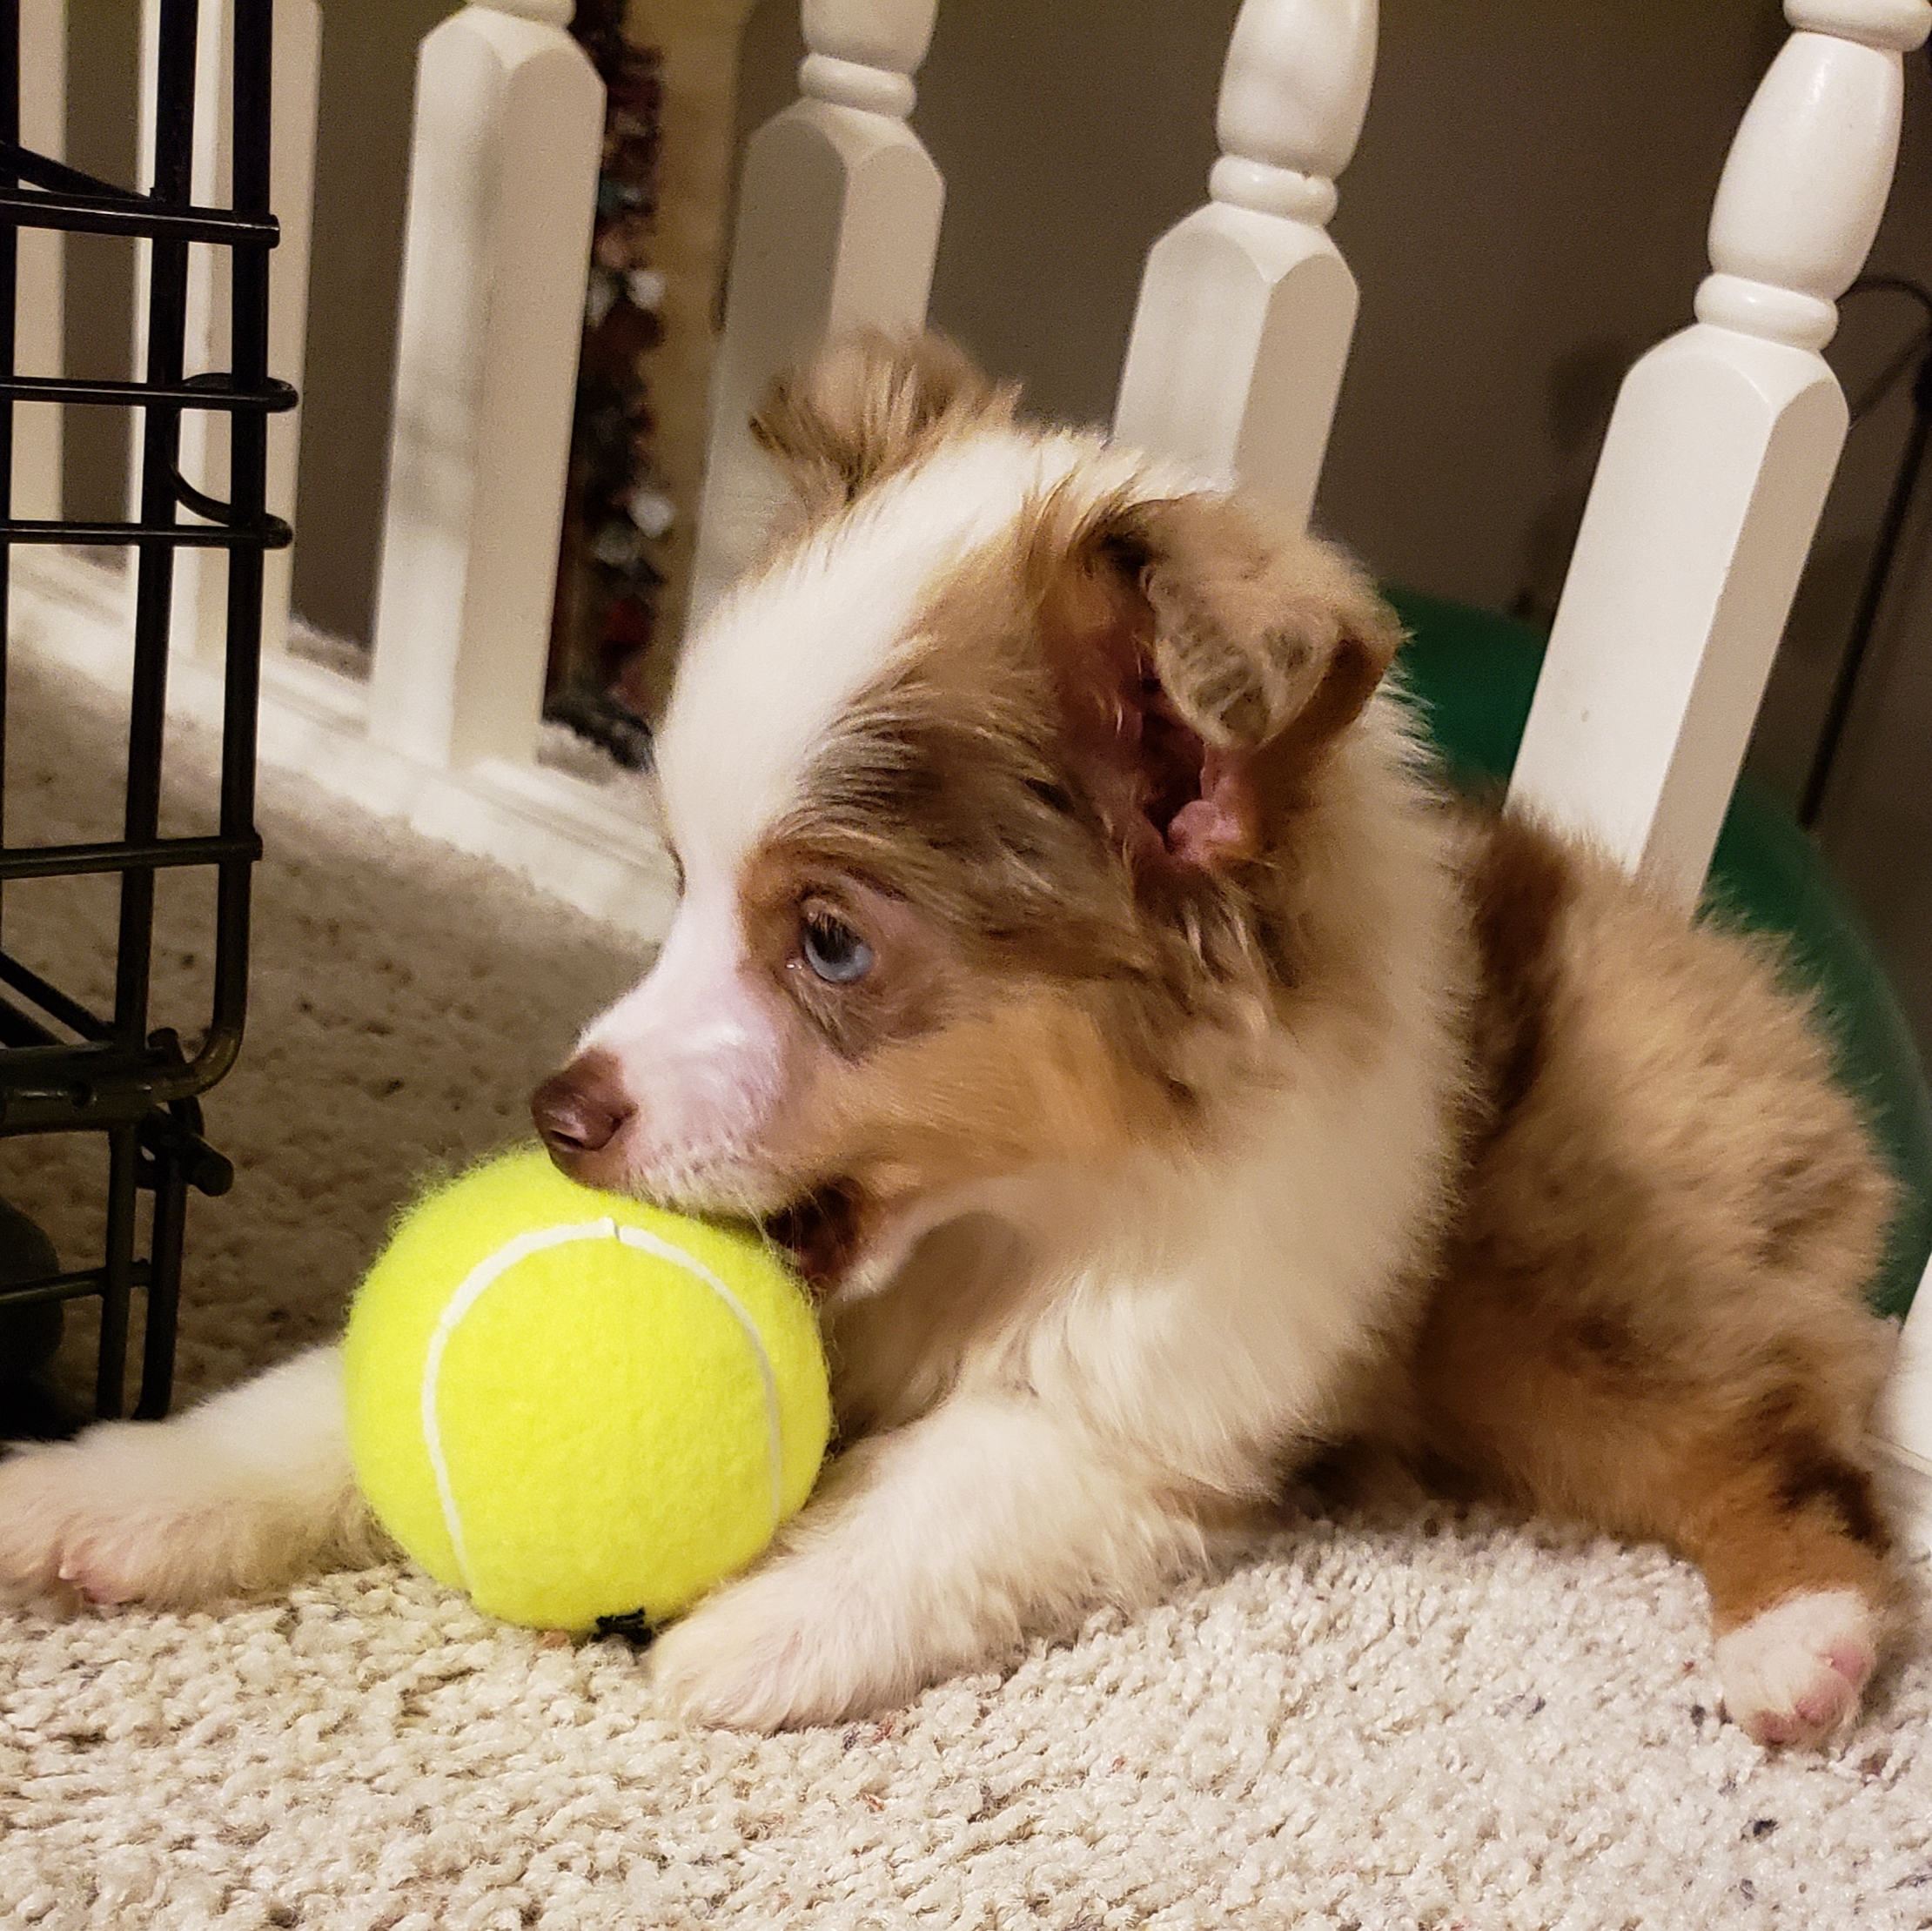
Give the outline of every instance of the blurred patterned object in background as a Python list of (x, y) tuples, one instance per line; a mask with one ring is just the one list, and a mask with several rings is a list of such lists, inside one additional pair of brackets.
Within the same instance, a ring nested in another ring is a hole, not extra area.
[(661, 640), (661, 595), (666, 581), (662, 546), (681, 513), (653, 460), (657, 424), (650, 392), (649, 358), (663, 343), (665, 278), (654, 260), (662, 137), (662, 55), (625, 37), (622, 0), (580, 0), (571, 30), (586, 49), (608, 93), (547, 691), (546, 713), (603, 746), (627, 765), (648, 762), (645, 659)]

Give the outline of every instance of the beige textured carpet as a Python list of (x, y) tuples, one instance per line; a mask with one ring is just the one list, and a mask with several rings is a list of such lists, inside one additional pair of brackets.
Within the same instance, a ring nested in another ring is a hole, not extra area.
[[(0, 1618), (0, 1922), (9, 1927), (309, 1928), (312, 1931), (723, 1925), (1063, 1927), (1533, 1928), (1932, 1926), (1932, 1673), (1922, 1652), (1882, 1677), (1868, 1721), (1837, 1757), (1768, 1759), (1718, 1719), (1698, 1580), (1656, 1552), (1441, 1516), (1383, 1529), (1310, 1525), (1140, 1618), (1098, 1617), (1072, 1646), (1036, 1650), (1011, 1675), (953, 1681), (889, 1720), (768, 1741), (681, 1731), (661, 1714), (639, 1659), (611, 1642), (573, 1650), (491, 1625), (417, 1574), (392, 1569), (320, 1580), (289, 1599), (184, 1619), (131, 1612), (62, 1626)], [(587, 1009), (632, 974), (621, 945), (480, 867), (361, 820), (298, 782), (265, 778), (252, 1029), (239, 1068), (210, 1100), (211, 1132), (240, 1165), (233, 1195), (194, 1207), (181, 1357), (184, 1391), (207, 1390), (328, 1331), (389, 1212), (424, 1163), (466, 1157), (519, 1131), (523, 1093)], [(15, 694), (10, 822), (60, 837), (104, 824), (117, 754), (97, 699), (26, 673)], [(77, 1257), (90, 1240), (91, 1169), (77, 1150), (0, 1142), (0, 1183)], [(111, 901), (94, 888), (9, 895), (9, 926), (72, 976), (99, 949)], [(169, 923), (169, 978), (191, 989), (206, 946), (186, 902)], [(184, 737), (178, 767), (191, 792), (205, 748)]]

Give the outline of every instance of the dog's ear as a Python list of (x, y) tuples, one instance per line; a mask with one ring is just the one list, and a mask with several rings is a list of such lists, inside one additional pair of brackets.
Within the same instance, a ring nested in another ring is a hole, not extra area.
[(868, 329), (836, 339), (797, 374), (777, 379), (751, 419), (754, 437), (785, 466), (803, 507), (814, 514), (849, 502), (878, 480), (915, 461), (948, 437), (975, 426), (997, 426), (1011, 421), (1016, 391), (993, 384), (957, 345), (931, 332), (897, 338)]
[(1269, 530), (1260, 513), (1228, 497), (1205, 493), (1111, 504), (1085, 516), (1077, 530), (1057, 532), (1050, 506), (1032, 564), (1043, 635), (1057, 685), (1070, 760), (1112, 831), (1139, 865), (1157, 872), (1217, 871), (1264, 855), (1307, 797), (1310, 780), (1338, 739), (1358, 717), (1390, 665), (1401, 638), (1398, 622), (1362, 573), (1337, 550), (1305, 534)]

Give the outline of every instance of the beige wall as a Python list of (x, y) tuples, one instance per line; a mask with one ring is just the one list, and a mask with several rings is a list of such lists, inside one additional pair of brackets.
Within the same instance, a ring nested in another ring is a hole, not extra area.
[[(1932, 473), (1922, 477), (1841, 750), (1820, 828), (1824, 848), (1874, 933), (1918, 1036), (1922, 1056), (1932, 1064)], [(1830, 504), (1759, 729), (1758, 764), (1795, 788), (1810, 745), (1798, 727), (1820, 716), (1867, 567), (1872, 539), (1909, 420), (1902, 395), (1854, 429), (1840, 483)], [(1921, 87), (1909, 173), (1887, 256), (1894, 266), (1932, 280), (1932, 104)], [(1910, 334), (1916, 315), (1903, 301), (1875, 298), (1846, 325), (1843, 363), (1858, 370), (1851, 392)]]
[[(1701, 265), (1703, 218), (1726, 140), (1778, 33), (1772, 0), (1384, 0), (1381, 59), (1361, 152), (1345, 178), (1335, 229), (1365, 287), (1363, 317), (1320, 509), (1325, 521), (1392, 577), (1485, 603), (1548, 603), (1617, 372), (1645, 344), (1683, 319)], [(1211, 158), (1213, 89), (1237, 0), (943, 0), (916, 118), (949, 183), (933, 314), (1001, 372), (1022, 375), (1042, 410), (1088, 420), (1108, 413), (1146, 243), (1198, 200)], [(325, 10), (323, 103), (296, 583), (298, 607), (325, 629), (366, 638), (378, 537), (414, 47), (450, 0), (330, 0)], [(741, 134), (792, 97), (799, 44), (795, 0), (759, 0), (745, 31), (737, 117)], [(635, 16), (659, 33), (687, 11), (728, 17), (722, 1), (637, 0)], [(663, 400), (672, 441), (683, 449), (702, 401), (691, 394)], [(716, 91), (710, 47), (693, 91)], [(118, 17), (114, 0), (75, 1)]]
[(394, 313), (400, 269), (416, 47), (425, 33), (455, 9), (453, 0), (325, 0), (303, 439), (297, 504), (293, 600), (300, 613), (328, 633), (365, 641), (372, 635), (374, 569), (379, 545), (394, 355)]
[[(1390, 577), (1498, 607), (1554, 587), (1573, 499), (1580, 493), (1618, 374), (1635, 352), (1688, 317), (1712, 189), (1731, 132), (1777, 35), (1772, 0), (1383, 0), (1379, 64), (1358, 157), (1344, 178), (1334, 231), (1363, 285), (1363, 312), (1323, 490), (1320, 517)], [(1201, 199), (1213, 154), (1213, 97), (1236, 0), (1064, 0), (1024, 8), (1002, 0), (943, 0), (915, 118), (948, 180), (948, 204), (931, 312), (999, 372), (1023, 376), (1036, 407), (1089, 420), (1110, 415), (1144, 251), (1157, 234)], [(741, 129), (788, 100), (800, 48), (794, 0), (760, 0), (743, 60)]]
[[(123, 0), (70, 0), (70, 76), (68, 94), (67, 154), (74, 166), (117, 184), (137, 183), (135, 74), (138, 56), (138, 10)], [(130, 372), (132, 332), (131, 279), (134, 247), (129, 241), (78, 234), (67, 238), (66, 354), (69, 372), (95, 378), (122, 378)], [(91, 520), (120, 518), (126, 511), (129, 423), (125, 412), (70, 407), (64, 421), (64, 486), (67, 514)]]

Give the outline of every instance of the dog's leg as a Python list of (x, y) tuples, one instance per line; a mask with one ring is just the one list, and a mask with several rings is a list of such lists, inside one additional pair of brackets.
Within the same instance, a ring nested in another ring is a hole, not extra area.
[(1693, 1436), (1662, 1421), (1655, 1427), (1607, 1425), (1592, 1437), (1588, 1407), (1579, 1402), (1567, 1413), (1586, 1419), (1580, 1434), (1513, 1458), (1513, 1478), (1499, 1486), (1541, 1512), (1582, 1520), (1625, 1539), (1661, 1540), (1700, 1565), (1710, 1590), (1716, 1665), (1728, 1716), (1761, 1745), (1826, 1745), (1854, 1721), (1898, 1596), (1869, 1473), (1856, 1453), (1828, 1445), (1822, 1436), (1796, 1437), (1784, 1447), (1761, 1441), (1749, 1425)]
[(1714, 1363), (1636, 1347), (1605, 1318), (1545, 1331), (1525, 1307), (1472, 1294), (1439, 1309), (1418, 1358), (1431, 1451), (1482, 1491), (1627, 1539), (1661, 1540), (1701, 1566), (1710, 1588), (1716, 1660), (1728, 1715), (1761, 1744), (1824, 1744), (1851, 1724), (1898, 1598), (1887, 1530), (1858, 1439), (1875, 1370), (1865, 1318), (1849, 1313), (1818, 1335), (1764, 1341), (1748, 1363), (1726, 1373)]
[(909, 1426), (860, 1444), (830, 1468), (820, 1492), (770, 1555), (661, 1635), (654, 1652), (656, 1679), (671, 1700), (694, 1720), (761, 1731), (835, 1720), (899, 1703), (936, 1678), (1003, 1661), (1027, 1634), (1063, 1632), (1096, 1602), (1144, 1603), (1205, 1552), (1204, 1519), (1149, 1471), (1130, 1469), (1092, 1440), (1048, 1418), (1030, 1398), (959, 1394)]
[(186, 1607), (276, 1586), (330, 1565), (372, 1559), (380, 1539), (356, 1488), (347, 1454), (338, 1350), (319, 1348), (164, 1422), (101, 1424), (70, 1443), (23, 1448), (0, 1465), (0, 1600), (65, 1611), (85, 1600)]
[(1855, 1718), (1898, 1588), (1886, 1557), (1890, 1544), (1865, 1465), (1815, 1436), (1801, 1436), (1779, 1445), (1727, 1438), (1710, 1444), (1694, 1474), (1707, 1484), (1704, 1493), (1677, 1497), (1670, 1538), (1700, 1563), (1711, 1590), (1716, 1663), (1728, 1715), (1761, 1744), (1824, 1744), (1841, 1733)]

